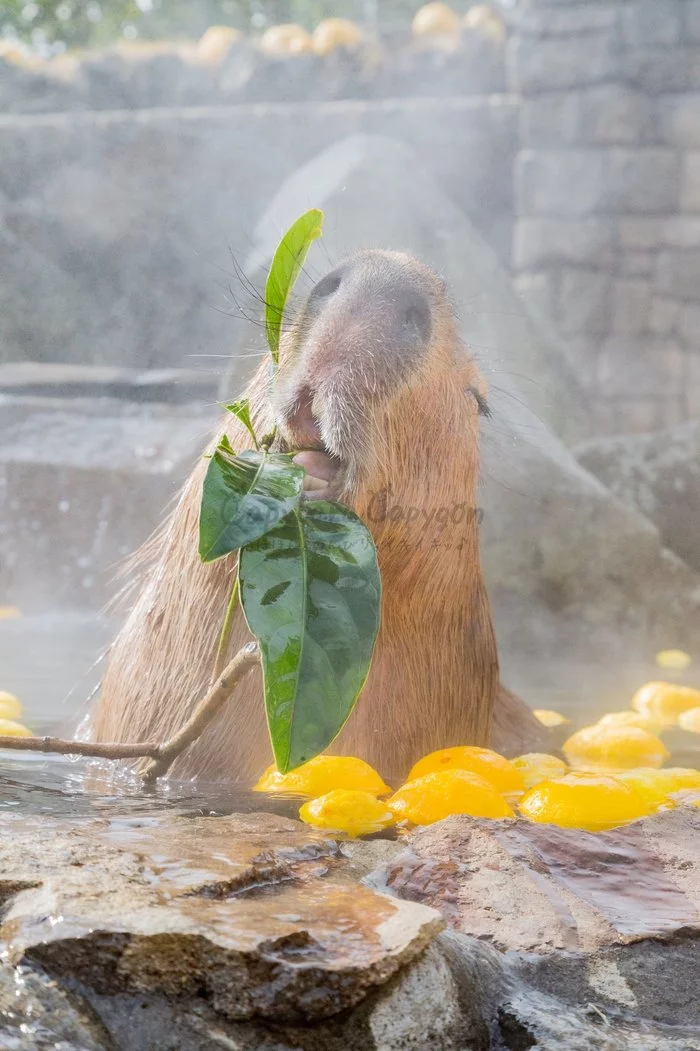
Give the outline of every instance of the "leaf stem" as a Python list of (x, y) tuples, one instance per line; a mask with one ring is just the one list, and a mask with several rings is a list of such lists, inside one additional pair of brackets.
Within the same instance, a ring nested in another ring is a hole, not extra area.
[(239, 582), (238, 571), (236, 573), (219, 638), (215, 660), (211, 680), (212, 685), (222, 672), (230, 639), (233, 622), (233, 615), (238, 603), (239, 589)]

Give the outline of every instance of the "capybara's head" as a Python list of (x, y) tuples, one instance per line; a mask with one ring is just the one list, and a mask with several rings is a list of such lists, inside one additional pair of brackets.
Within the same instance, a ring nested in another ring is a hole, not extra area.
[[(470, 496), (464, 481), (464, 470), (473, 479), (477, 469), (477, 415), (486, 410), (481, 381), (474, 363), (460, 343), (443, 281), (427, 267), (405, 253), (369, 249), (348, 257), (316, 284), (281, 341), (279, 373), (274, 398), (275, 414), (285, 448), (305, 450), (297, 458), (306, 468), (312, 496), (341, 499), (362, 511), (370, 492), (389, 491), (406, 495), (406, 485), (431, 501), (431, 489), (446, 501)], [(453, 456), (462, 462), (452, 491), (444, 468)]]

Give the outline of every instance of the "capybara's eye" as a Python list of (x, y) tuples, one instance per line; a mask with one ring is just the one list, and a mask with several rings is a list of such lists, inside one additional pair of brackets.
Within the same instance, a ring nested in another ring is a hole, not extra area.
[(330, 296), (340, 287), (341, 281), (340, 275), (336, 273), (330, 273), (323, 278), (314, 288), (312, 294), (314, 298), (324, 298)]
[(425, 342), (429, 338), (431, 325), (429, 310), (425, 307), (419, 304), (413, 304), (405, 310), (404, 319), (405, 328)]

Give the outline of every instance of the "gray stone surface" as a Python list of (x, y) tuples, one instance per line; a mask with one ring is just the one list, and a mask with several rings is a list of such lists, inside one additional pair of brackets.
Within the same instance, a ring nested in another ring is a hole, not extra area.
[(515, 38), (508, 45), (508, 59), (509, 81), (512, 90), (525, 94), (567, 89), (602, 82), (613, 78), (618, 61), (612, 37), (606, 31), (578, 37), (531, 40), (527, 37)]
[(573, 6), (562, 6), (560, 10), (551, 6), (543, 9), (527, 3), (519, 3), (508, 15), (509, 25), (522, 34), (540, 37), (554, 37), (575, 35), (607, 30), (615, 30), (618, 23), (618, 10), (615, 4), (606, 2), (590, 4), (582, 4), (578, 2)]
[(683, 350), (676, 339), (649, 337), (642, 341), (635, 335), (613, 334), (603, 342), (599, 350), (598, 367), (598, 376), (601, 386), (613, 397), (647, 397), (652, 398), (667, 387), (670, 393), (678, 396), (685, 381), (684, 358)]
[(685, 154), (683, 164), (681, 183), (680, 205), (682, 210), (689, 212), (700, 212), (700, 151), (695, 151)]
[(695, 420), (655, 434), (590, 440), (577, 447), (575, 451), (582, 464), (622, 500), (648, 517), (660, 531), (664, 544), (700, 572), (700, 423)]
[[(694, 992), (700, 956), (700, 885), (696, 842), (700, 818), (695, 808), (680, 808), (611, 832), (597, 834), (526, 823), (511, 825), (454, 817), (414, 833), (404, 853), (393, 858), (375, 881), (401, 896), (442, 909), (452, 929), (506, 953), (513, 971), (540, 992), (560, 999), (570, 1009), (593, 1003), (607, 1021), (610, 1048), (654, 1047), (654, 1041), (677, 1040), (676, 1047), (700, 1047), (700, 1013)], [(589, 1042), (588, 1026), (583, 1026), (577, 1043), (564, 1042), (565, 1048), (606, 1046)], [(552, 1012), (549, 1025), (558, 1025)]]
[(519, 214), (571, 217), (616, 213), (657, 213), (672, 212), (678, 204), (680, 169), (678, 157), (672, 150), (646, 149), (632, 150), (619, 148), (602, 150), (523, 150), (517, 158), (515, 184), (516, 204)]
[(516, 270), (538, 269), (548, 265), (564, 263), (581, 266), (589, 266), (605, 269), (609, 267), (613, 259), (615, 242), (615, 229), (610, 221), (598, 219), (564, 220), (547, 218), (542, 219), (529, 218), (518, 220), (515, 226), (513, 245), (513, 265)]
[(203, 447), (217, 414), (213, 402), (179, 406), (153, 403), (147, 406), (123, 398), (58, 396), (67, 386), (59, 380), (54, 389), (55, 397), (0, 394), (0, 489), (4, 511), (0, 527), (0, 588), (5, 602), (12, 601), (28, 611), (70, 607), (98, 609), (115, 590), (121, 562), (148, 538)]
[(700, 4), (699, 0), (688, 0), (686, 7), (686, 25), (690, 38), (695, 42), (700, 43)]
[(671, 93), (696, 92), (700, 87), (700, 65), (697, 45), (687, 46), (685, 39), (680, 46), (668, 47), (647, 47), (623, 52), (619, 59), (618, 75), (627, 82), (654, 95)]
[(564, 145), (592, 145), (609, 146), (642, 145), (651, 142), (654, 126), (654, 103), (648, 96), (623, 84), (609, 83), (581, 90), (540, 94), (523, 101), (521, 120), (522, 139), (524, 145), (560, 148)]
[(629, 334), (640, 334), (648, 328), (649, 315), (651, 303), (651, 289), (648, 281), (638, 280), (622, 280), (615, 283), (612, 294), (614, 306), (612, 322), (612, 331)]
[(489, 230), (512, 212), (511, 166), (518, 128), (515, 102), (499, 96), (488, 99), (465, 98), (335, 102), (298, 106), (292, 104), (41, 115), (0, 117), (0, 247), (5, 263), (0, 294), (0, 361), (33, 360), (143, 367), (208, 365), (213, 372), (221, 368), (233, 345), (241, 347), (255, 334), (260, 305), (241, 283), (236, 268), (247, 251), (252, 230), (279, 182), (321, 148), (355, 131), (386, 132), (416, 148), (445, 189)]
[(655, 0), (633, 0), (622, 8), (621, 15), (622, 42), (628, 49), (643, 46), (665, 46), (679, 44), (683, 35), (683, 15), (682, 4), (659, 5)]
[(564, 333), (601, 333), (606, 331), (609, 323), (609, 314), (612, 306), (611, 289), (609, 278), (604, 272), (580, 269), (562, 268), (557, 304), (555, 308), (555, 316), (559, 329)]
[(700, 286), (700, 249), (679, 249), (662, 251), (658, 256), (657, 287), (660, 292), (679, 300), (693, 300), (697, 299)]
[(659, 99), (659, 125), (661, 138), (669, 144), (684, 148), (693, 148), (700, 147), (700, 92), (666, 96)]
[(353, 50), (342, 49), (324, 57), (309, 53), (288, 56), (266, 55), (250, 37), (236, 41), (219, 61), (203, 61), (190, 43), (124, 41), (108, 49), (74, 53), (49, 63), (25, 63), (1, 59), (3, 112), (23, 113), (123, 109), (138, 110), (166, 106), (194, 106), (232, 103), (346, 99), (377, 97), (446, 96), (497, 92), (505, 89), (503, 42), (475, 31), (463, 33), (453, 48), (414, 45), (407, 27), (393, 41), (371, 40)]

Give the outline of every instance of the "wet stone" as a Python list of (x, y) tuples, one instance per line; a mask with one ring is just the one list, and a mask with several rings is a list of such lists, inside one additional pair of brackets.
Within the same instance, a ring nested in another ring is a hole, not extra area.
[[(598, 834), (522, 822), (498, 823), (455, 817), (414, 833), (406, 849), (372, 880), (401, 897), (440, 909), (453, 930), (505, 952), (512, 977), (524, 978), (530, 988), (557, 997), (573, 1008), (594, 1002), (618, 1021), (621, 1035), (629, 1027), (629, 1044), (621, 1038), (613, 1047), (700, 1047), (700, 1008), (697, 997), (697, 975), (700, 964), (700, 854), (697, 847), (700, 812), (680, 807), (626, 827)], [(687, 1027), (694, 1036), (689, 1043), (633, 1043), (644, 1029), (639, 1020), (650, 1020), (646, 1030), (651, 1034), (654, 1025)]]
[(342, 878), (343, 861), (336, 842), (305, 830), (296, 823), (269, 815), (222, 818), (164, 818), (56, 823), (4, 817), (3, 839), (10, 847), (0, 879), (10, 890), (0, 933), (5, 959), (12, 965), (37, 965), (49, 974), (76, 981), (102, 995), (137, 993), (206, 1001), (225, 1018), (239, 1020), (263, 1017), (298, 1023), (333, 1015), (360, 1002), (423, 951), (444, 923), (434, 910), (398, 901)]

